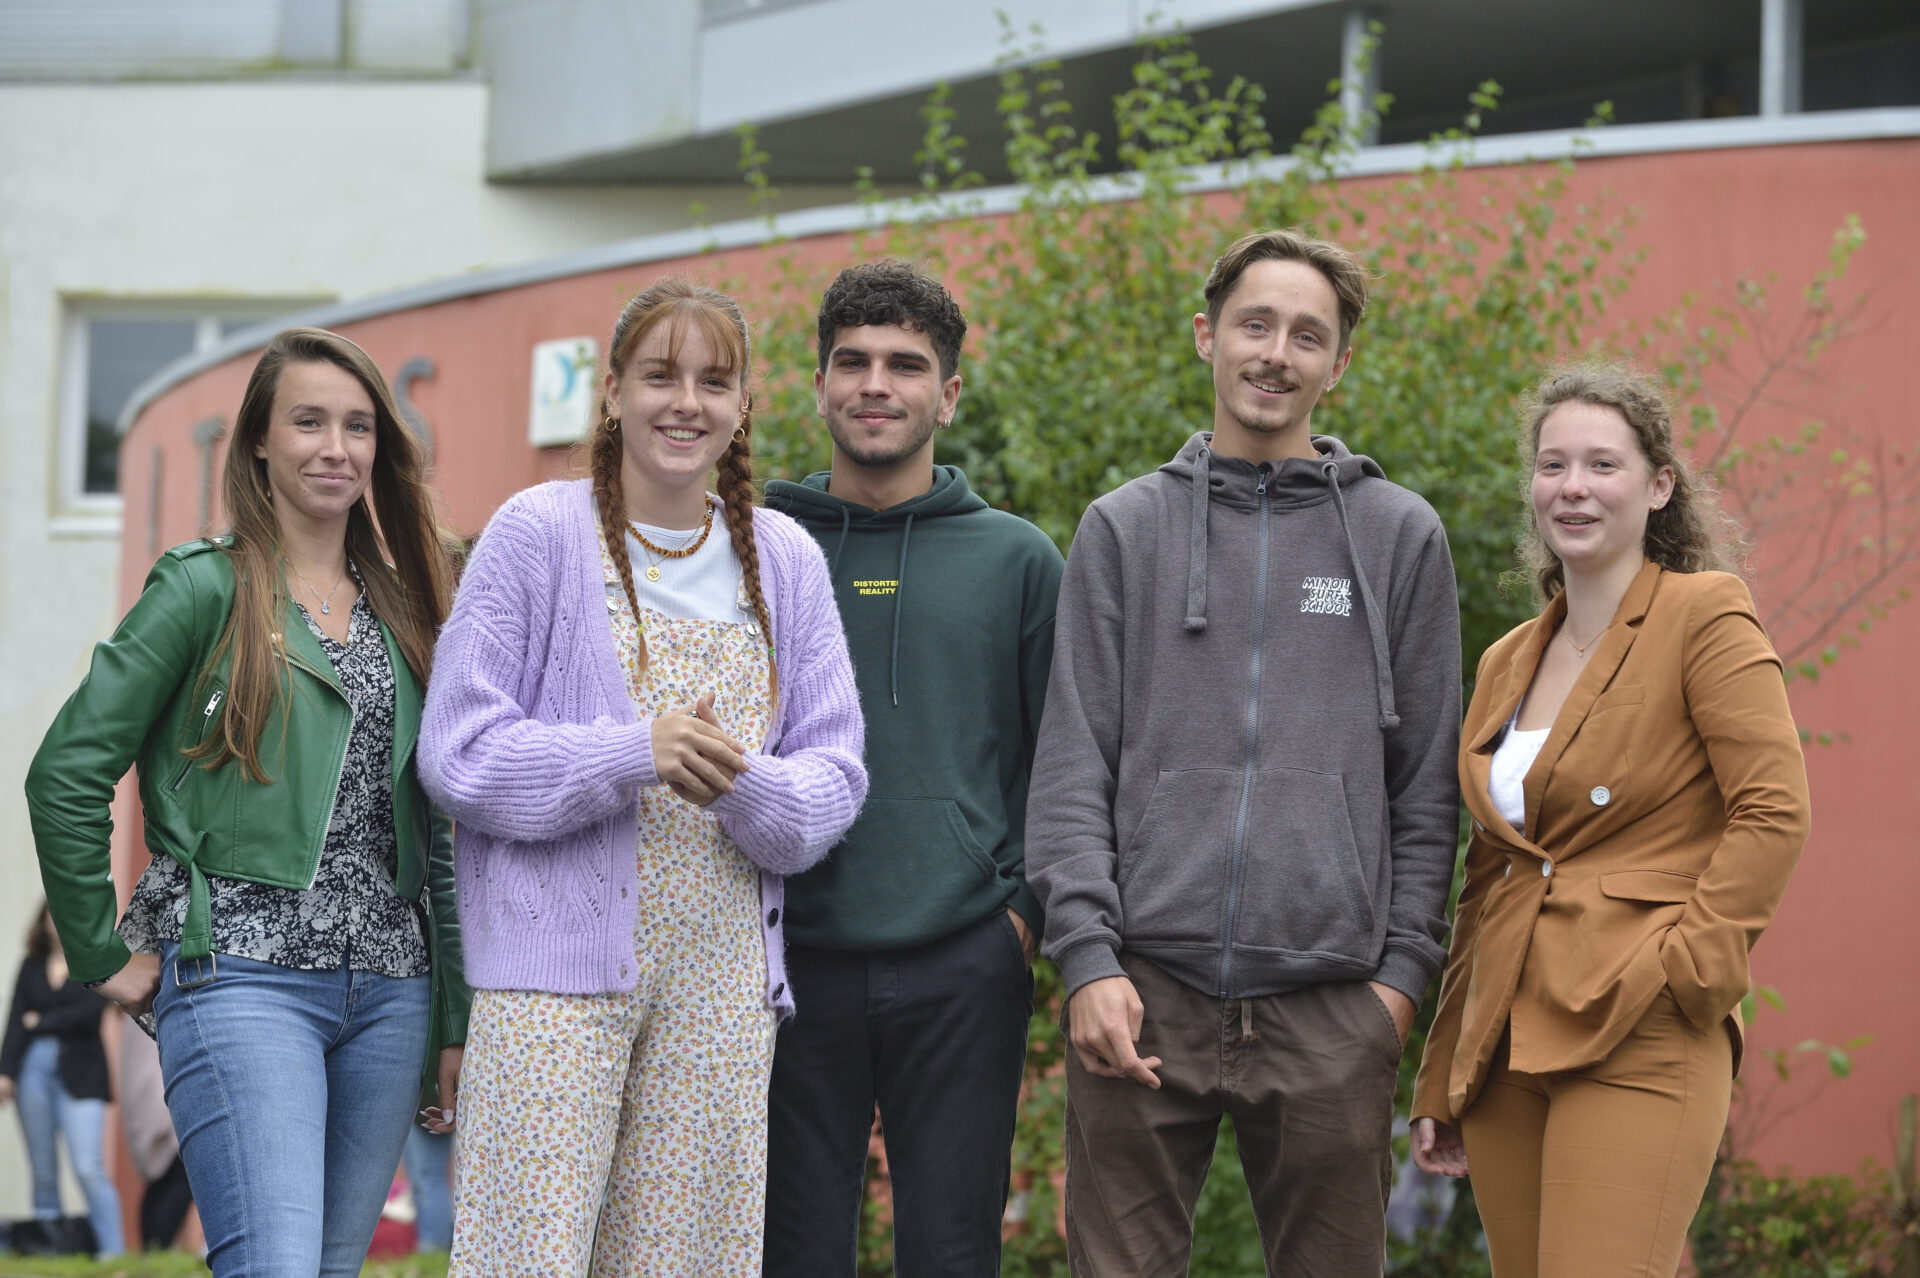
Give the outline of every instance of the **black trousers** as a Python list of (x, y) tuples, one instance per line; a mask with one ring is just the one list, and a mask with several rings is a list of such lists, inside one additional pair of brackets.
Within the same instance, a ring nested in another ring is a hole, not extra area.
[(778, 1033), (770, 1087), (767, 1205), (763, 1273), (771, 1278), (836, 1278), (853, 1275), (869, 1138), (875, 1104), (879, 1106), (891, 1178), (897, 1278), (957, 1278), (998, 1273), (1014, 1123), (1032, 1007), (1032, 981), (1012, 921), (1001, 912), (951, 936), (910, 950), (842, 952), (790, 947), (786, 965), (799, 1011)]
[(166, 1171), (157, 1179), (147, 1184), (139, 1208), (140, 1243), (145, 1250), (170, 1249), (193, 1202), (191, 1190), (183, 1163), (177, 1153)]

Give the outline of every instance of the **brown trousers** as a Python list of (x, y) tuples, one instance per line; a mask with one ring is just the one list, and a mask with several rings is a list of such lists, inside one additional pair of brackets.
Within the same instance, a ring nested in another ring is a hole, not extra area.
[(1162, 1057), (1161, 1088), (1088, 1074), (1068, 1049), (1066, 1224), (1071, 1272), (1078, 1278), (1175, 1278), (1188, 1272), (1194, 1207), (1210, 1166), (1223, 1113), (1232, 1117), (1271, 1275), (1306, 1278), (1378, 1278), (1384, 1267), (1384, 1213), (1392, 1167), (1390, 1138), (1400, 1041), (1389, 1012), (1364, 982), (1326, 984), (1249, 1000), (1220, 1000), (1188, 987), (1149, 962), (1124, 953), (1121, 960), (1145, 1007), (1139, 1055)]
[(1731, 1092), (1731, 1045), (1723, 1027), (1697, 1030), (1664, 990), (1632, 1032), (1605, 1060), (1581, 1070), (1535, 1076), (1510, 1069), (1503, 1038), (1484, 1087), (1461, 1121), (1472, 1185), (1487, 1237), (1494, 1278), (1673, 1278), (1726, 1124)]

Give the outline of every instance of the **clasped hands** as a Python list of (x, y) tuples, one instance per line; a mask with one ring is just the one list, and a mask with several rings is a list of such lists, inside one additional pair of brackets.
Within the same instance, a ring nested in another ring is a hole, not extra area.
[(734, 788), (734, 778), (749, 769), (747, 747), (731, 736), (721, 724), (714, 709), (714, 694), (708, 691), (692, 705), (677, 708), (652, 720), (651, 736), (656, 775), (678, 796), (702, 808)]

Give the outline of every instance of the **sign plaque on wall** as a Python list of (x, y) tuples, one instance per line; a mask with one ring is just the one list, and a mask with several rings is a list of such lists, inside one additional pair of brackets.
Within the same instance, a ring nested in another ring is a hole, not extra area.
[(529, 438), (531, 446), (542, 447), (570, 444), (582, 439), (592, 427), (598, 397), (597, 344), (591, 337), (576, 337), (539, 342), (533, 346)]

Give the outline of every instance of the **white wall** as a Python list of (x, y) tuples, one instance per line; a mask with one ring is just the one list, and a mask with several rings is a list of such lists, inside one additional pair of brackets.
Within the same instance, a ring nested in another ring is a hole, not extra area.
[(1005, 9), (1024, 46), (1030, 27), (1040, 25), (1050, 54), (1065, 57), (1127, 46), (1145, 31), (1149, 14), (1162, 26), (1179, 23), (1193, 29), (1336, 0), (965, 0), (941, 5), (928, 21), (902, 0), (814, 0), (701, 14), (689, 3), (635, 5), (629, 0), (479, 0), (474, 13), (476, 57), (495, 77), (494, 125), (489, 139), (491, 172), (517, 176), (640, 147), (718, 134), (750, 121), (762, 125), (991, 74), (1004, 53), (999, 12)]
[[(716, 220), (744, 213), (743, 193), (736, 188), (492, 187), (483, 175), (487, 90), (478, 80), (70, 84), (0, 83), (0, 427), (6, 432), (7, 464), (0, 472), (0, 755), (0, 979), (10, 991), (28, 915), (41, 892), (20, 785), (31, 755), (56, 710), (83, 674), (91, 647), (116, 621), (117, 520), (75, 517), (59, 503), (56, 449), (63, 319), (71, 299), (351, 298), (687, 224), (689, 202), (704, 199)], [(0, 1117), (0, 1216), (19, 1216), (30, 1207), (17, 1123)], [(795, 203), (845, 197), (836, 189), (787, 191)]]
[(382, 73), (442, 73), (466, 62), (469, 0), (85, 0), (6, 0), (0, 7), (0, 76), (13, 79), (53, 80), (131, 77), (192, 78), (281, 75), (291, 68), (339, 67)]
[[(700, 35), (695, 119), (699, 133), (727, 130), (741, 123), (782, 119), (992, 73), (1004, 53), (1001, 13), (1006, 13), (1024, 49), (1034, 25), (1041, 29), (1049, 56), (1065, 58), (1103, 49), (1125, 48), (1147, 31), (1149, 14), (1161, 29), (1179, 23), (1193, 29), (1326, 2), (1330, 0), (1171, 0), (1146, 5), (1136, 0), (1004, 0), (943, 5), (935, 38), (922, 24), (900, 21), (897, 0), (817, 0), (809, 4), (768, 9), (705, 25)], [(810, 69), (805, 77), (782, 72), (796, 62)]]

